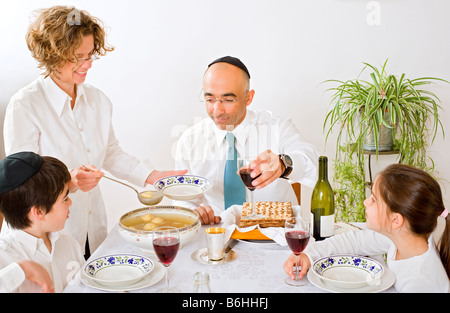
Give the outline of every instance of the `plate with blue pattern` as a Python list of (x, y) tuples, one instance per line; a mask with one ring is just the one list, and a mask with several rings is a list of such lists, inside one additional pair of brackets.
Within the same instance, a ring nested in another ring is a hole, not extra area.
[(312, 266), (312, 272), (321, 279), (324, 283), (335, 287), (352, 289), (366, 286), (379, 284), (385, 268), (377, 261), (367, 257), (355, 255), (333, 255), (327, 257), (321, 258), (315, 261)]
[(197, 198), (203, 195), (207, 190), (211, 188), (212, 184), (209, 180), (205, 178), (200, 176), (190, 175), (179, 175), (173, 176), (165, 177), (155, 182), (153, 186), (159, 191), (163, 192), (164, 196), (170, 199), (175, 200), (192, 200)]
[(131, 285), (141, 280), (154, 269), (154, 263), (149, 259), (143, 256), (130, 254), (118, 254), (114, 255), (106, 255), (95, 259), (87, 263), (84, 268), (84, 274), (91, 279), (102, 285), (121, 286)]

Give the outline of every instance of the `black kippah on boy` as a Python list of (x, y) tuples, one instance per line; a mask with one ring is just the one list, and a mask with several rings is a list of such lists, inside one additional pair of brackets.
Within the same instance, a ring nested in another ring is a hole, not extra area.
[(30, 152), (19, 152), (10, 155), (0, 161), (0, 194), (8, 192), (20, 186), (35, 174), (41, 168), (43, 161), (42, 157), (36, 153)]
[(216, 63), (221, 63), (221, 62), (230, 64), (235, 66), (239, 68), (245, 72), (248, 76), (249, 79), (250, 77), (250, 75), (248, 70), (246, 66), (237, 58), (229, 56), (225, 56), (218, 59), (217, 59), (208, 65), (208, 68), (212, 65)]

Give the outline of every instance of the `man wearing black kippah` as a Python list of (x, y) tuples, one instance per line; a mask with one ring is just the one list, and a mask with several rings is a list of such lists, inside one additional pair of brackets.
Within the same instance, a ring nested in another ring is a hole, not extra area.
[(316, 167), (317, 153), (312, 145), (303, 141), (291, 120), (277, 117), (268, 111), (256, 112), (247, 108), (253, 101), (255, 91), (250, 89), (250, 72), (240, 59), (230, 56), (226, 56), (209, 63), (203, 79), (203, 98), (209, 118), (204, 119), (186, 130), (179, 139), (175, 156), (177, 168), (188, 169), (189, 174), (202, 176), (211, 180), (213, 186), (198, 200), (176, 202), (176, 204), (195, 209), (199, 214), (203, 224), (214, 224), (220, 222), (219, 214), (233, 205), (241, 205), (249, 199), (249, 192), (244, 186), (237, 173), (237, 158), (247, 156), (254, 157), (251, 164), (253, 181), (255, 201), (290, 201), (293, 205), (298, 203), (290, 184), (295, 181), (313, 188), (317, 174)]

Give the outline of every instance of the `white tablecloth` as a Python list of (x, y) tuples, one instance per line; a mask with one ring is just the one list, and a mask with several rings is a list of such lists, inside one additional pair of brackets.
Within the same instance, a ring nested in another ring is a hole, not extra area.
[[(309, 283), (305, 286), (295, 287), (287, 285), (284, 281), (287, 276), (283, 270), (283, 264), (292, 251), (287, 247), (282, 247), (274, 243), (268, 244), (258, 244), (240, 241), (233, 248), (236, 254), (236, 259), (228, 263), (219, 265), (207, 265), (198, 263), (191, 258), (191, 254), (197, 250), (206, 247), (205, 229), (211, 226), (201, 226), (195, 238), (181, 249), (169, 269), (170, 286), (176, 285), (183, 292), (192, 292), (194, 285), (194, 274), (199, 271), (205, 271), (209, 273), (212, 292), (231, 293), (314, 293), (328, 292)], [(106, 255), (117, 253), (127, 253), (140, 254), (148, 257), (158, 263), (157, 255), (142, 250), (126, 242), (120, 235), (118, 231), (118, 226), (115, 226), (103, 243), (91, 256), (90, 260)], [(68, 285), (64, 292), (73, 293), (107, 292), (95, 289), (83, 284), (78, 273)], [(151, 286), (130, 292), (139, 292), (152, 293), (165, 286), (165, 278)], [(392, 287), (385, 291), (391, 292), (396, 290)]]

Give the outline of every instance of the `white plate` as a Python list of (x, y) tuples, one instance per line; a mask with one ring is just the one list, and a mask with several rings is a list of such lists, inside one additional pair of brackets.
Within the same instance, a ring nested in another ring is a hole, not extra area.
[(367, 257), (355, 255), (333, 255), (316, 260), (311, 267), (312, 272), (328, 285), (332, 285), (338, 288), (357, 288), (364, 287), (368, 285), (378, 284), (383, 274), (384, 268), (378, 261)]
[(123, 286), (132, 284), (142, 279), (153, 270), (154, 264), (151, 260), (141, 255), (127, 254), (115, 254), (113, 255), (107, 255), (100, 257), (88, 262), (85, 266), (83, 271), (86, 276), (100, 284), (110, 286)]
[(154, 267), (153, 271), (149, 274), (145, 276), (139, 281), (129, 285), (125, 286), (108, 286), (100, 284), (86, 276), (86, 274), (82, 271), (80, 274), (80, 279), (82, 283), (92, 288), (100, 290), (117, 292), (130, 291), (145, 288), (155, 284), (159, 282), (165, 275), (165, 271), (163, 265), (159, 263), (154, 263)]
[(154, 188), (158, 190), (163, 192), (164, 196), (173, 200), (191, 200), (199, 197), (207, 190), (212, 187), (212, 183), (207, 179), (199, 176), (189, 175), (180, 175), (174, 176), (165, 177), (159, 180), (154, 183)]
[(316, 275), (313, 272), (311, 268), (308, 272), (307, 277), (312, 284), (317, 287), (324, 290), (335, 293), (376, 293), (384, 291), (390, 288), (395, 282), (395, 276), (393, 272), (388, 268), (384, 268), (384, 273), (381, 279), (380, 284), (371, 286), (369, 285), (359, 288), (339, 288), (335, 286), (327, 284)]
[(195, 198), (196, 198), (203, 194), (203, 192), (201, 188), (196, 186), (190, 185), (175, 185), (165, 188), (163, 192), (165, 196), (171, 199), (185, 200), (189, 200)]

